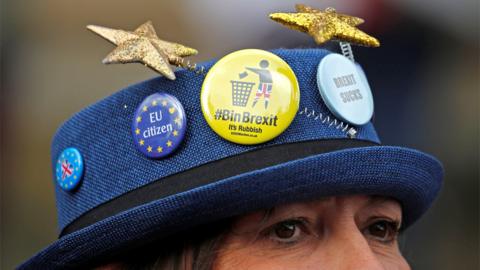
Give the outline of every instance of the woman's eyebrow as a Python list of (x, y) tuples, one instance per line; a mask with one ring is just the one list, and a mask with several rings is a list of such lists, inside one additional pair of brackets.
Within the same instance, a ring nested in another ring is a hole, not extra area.
[(273, 216), (275, 209), (275, 207), (271, 207), (273, 208), (266, 209), (264, 212), (264, 214), (261, 221), (261, 224), (266, 222)]

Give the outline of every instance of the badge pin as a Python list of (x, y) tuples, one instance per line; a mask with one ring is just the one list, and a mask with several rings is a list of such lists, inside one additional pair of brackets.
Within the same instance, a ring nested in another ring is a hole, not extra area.
[(134, 116), (132, 127), (132, 131), (134, 142), (138, 150), (150, 158), (160, 158), (168, 156), (178, 148), (184, 138), (186, 127), (186, 116), (182, 105), (174, 96), (164, 93), (156, 93), (147, 97), (138, 107)]
[(222, 58), (210, 69), (203, 83), (201, 95), (201, 103), (202, 111), (207, 122), (214, 132), (223, 138), (234, 143), (250, 145), (266, 142), (278, 136), (287, 129), (298, 111), (300, 95), (298, 83), (295, 74), (288, 64), (276, 55), (266, 51), (254, 49), (247, 49), (234, 52)]
[(359, 73), (359, 67), (353, 62), (344, 56), (339, 54), (329, 54), (322, 59), (318, 67), (317, 74), (317, 84), (322, 98), (329, 109), (337, 118), (354, 125), (363, 125), (370, 121), (373, 114), (373, 97), (364, 75)]
[(56, 180), (59, 186), (64, 190), (71, 191), (77, 187), (80, 183), (82, 179), (83, 175), (84, 167), (83, 159), (78, 149), (72, 147), (64, 150), (60, 155), (57, 160), (56, 169)]

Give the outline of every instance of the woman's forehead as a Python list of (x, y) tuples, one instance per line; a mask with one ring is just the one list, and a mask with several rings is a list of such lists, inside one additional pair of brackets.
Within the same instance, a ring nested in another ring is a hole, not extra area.
[(314, 209), (318, 207), (339, 206), (343, 206), (352, 205), (357, 207), (355, 208), (360, 208), (372, 206), (385, 205), (400, 206), (397, 200), (389, 197), (374, 195), (343, 195), (341, 196), (336, 196), (324, 197), (308, 201), (297, 202), (275, 206), (274, 210), (278, 211), (284, 208), (288, 208), (292, 209), (299, 208), (307, 208)]
[(343, 196), (337, 196), (325, 197), (312, 200), (279, 205), (267, 210), (264, 210), (253, 213), (252, 217), (261, 218), (267, 216), (295, 214), (303, 213), (310, 214), (318, 214), (327, 209), (335, 208), (336, 209), (347, 208), (353, 211), (367, 210), (371, 209), (374, 210), (379, 208), (382, 209), (401, 213), (401, 206), (399, 202), (392, 198), (383, 196), (371, 195), (345, 195)]

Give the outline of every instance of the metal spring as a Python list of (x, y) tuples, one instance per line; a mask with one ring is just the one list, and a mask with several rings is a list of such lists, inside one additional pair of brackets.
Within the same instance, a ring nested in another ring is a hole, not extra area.
[(357, 131), (355, 128), (350, 126), (350, 125), (338, 120), (337, 119), (321, 113), (316, 113), (314, 109), (309, 111), (309, 109), (305, 107), (304, 109), (299, 112), (299, 115), (304, 115), (308, 118), (312, 118), (316, 121), (320, 121), (321, 123), (326, 124), (330, 127), (333, 127), (342, 131), (346, 133), (349, 138), (355, 138)]
[(354, 57), (354, 56), (350, 43), (346, 42), (340, 42), (339, 44), (343, 55), (348, 58), (353, 62), (355, 62)]
[(179, 60), (178, 66), (185, 68), (191, 71), (193, 71), (197, 74), (205, 74), (205, 67), (203, 66), (199, 66), (195, 63), (190, 62), (189, 60), (185, 61), (184, 57)]

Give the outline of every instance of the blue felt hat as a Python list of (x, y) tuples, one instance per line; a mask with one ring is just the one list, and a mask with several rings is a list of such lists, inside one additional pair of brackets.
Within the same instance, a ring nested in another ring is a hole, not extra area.
[[(160, 77), (131, 86), (80, 111), (60, 127), (52, 142), (52, 169), (56, 169), (58, 156), (66, 149), (75, 148), (81, 153), (83, 160), (83, 176), (79, 186), (72, 190), (65, 190), (55, 183), (60, 238), (48, 247), (23, 264), (19, 269), (56, 269), (82, 266), (94, 259), (142, 242), (154, 236), (161, 237), (202, 224), (255, 210), (268, 208), (283, 203), (335, 195), (356, 194), (381, 195), (397, 199), (402, 204), (405, 226), (412, 224), (429, 208), (439, 191), (443, 176), (442, 166), (434, 157), (416, 150), (399, 147), (381, 145), (371, 122), (357, 127), (354, 139), (347, 128), (338, 124), (320, 96), (316, 80), (318, 63), (331, 52), (321, 49), (281, 49), (272, 51), (290, 65), (296, 75), (301, 92), (300, 109), (290, 126), (281, 135), (266, 143), (255, 145), (242, 145), (229, 142), (218, 136), (205, 121), (200, 104), (200, 93), (204, 76), (187, 70), (176, 71), (176, 81)], [(188, 125), (183, 142), (174, 154), (162, 159), (150, 159), (136, 149), (132, 139), (131, 125), (136, 109), (145, 98), (159, 91), (175, 96), (184, 107)], [(208, 71), (214, 61), (203, 64)]]

